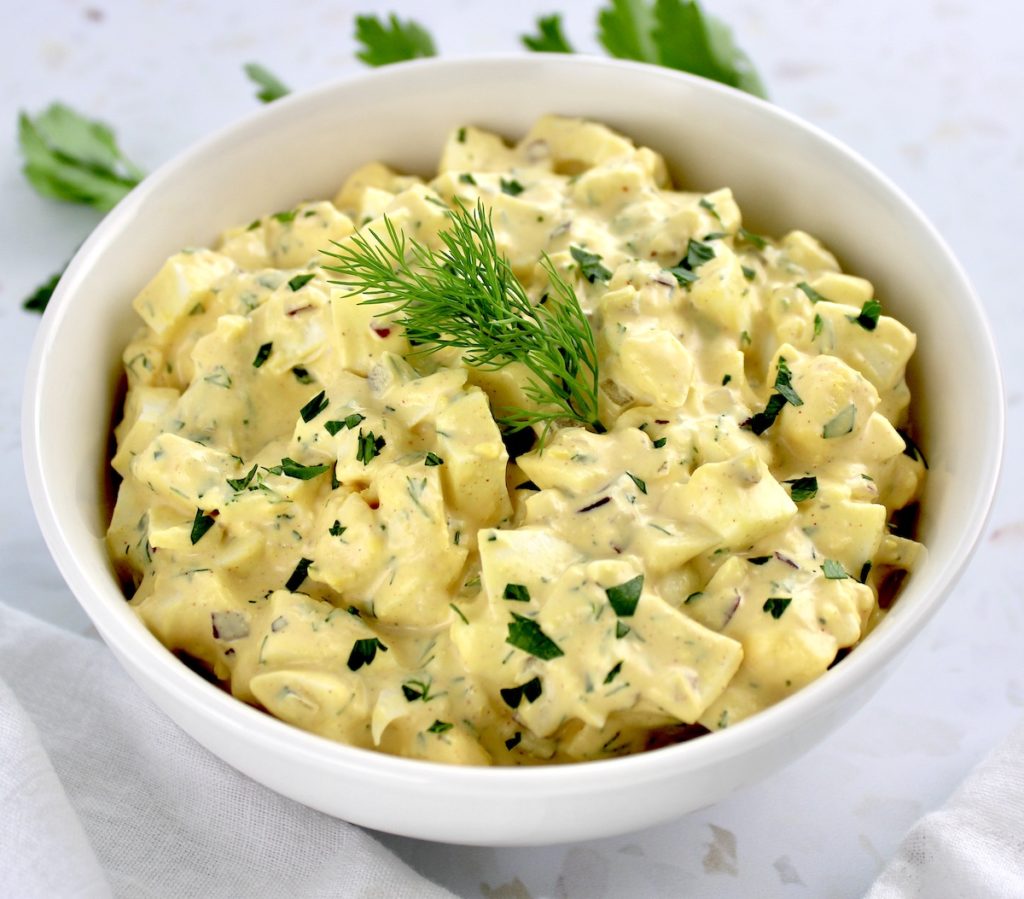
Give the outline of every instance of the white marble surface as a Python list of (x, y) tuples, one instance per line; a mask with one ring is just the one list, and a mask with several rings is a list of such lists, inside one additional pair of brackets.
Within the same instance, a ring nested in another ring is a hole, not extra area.
[[(1009, 410), (1008, 462), (990, 528), (957, 590), (880, 695), (826, 742), (777, 776), (700, 813), (644, 832), (592, 843), (533, 849), (471, 849), (385, 838), (407, 861), (461, 895), (518, 899), (554, 896), (855, 896), (865, 889), (914, 819), (942, 802), (973, 764), (1024, 714), (1024, 614), (1020, 554), (1024, 541), (1023, 476), (1015, 462), (1024, 450), (1024, 313), (1020, 299), (1021, 229), (1018, 210), (1024, 197), (1024, 55), (1024, 7), (1016, 0), (868, 0), (843, 4), (814, 0), (706, 0), (706, 5), (730, 22), (761, 70), (774, 101), (823, 127), (876, 163), (914, 198), (944, 234), (972, 276), (995, 328), (1006, 376)], [(264, 0), (201, 3), (197, 0), (38, 0), (5, 9), (5, 48), (0, 68), (0, 249), (0, 498), (0, 599), (76, 631), (89, 625), (53, 566), (34, 522), (21, 472), (19, 423), (23, 374), (38, 319), (20, 310), (20, 300), (65, 260), (98, 219), (93, 213), (38, 198), (22, 179), (15, 149), (16, 111), (36, 111), (57, 97), (115, 125), (124, 148), (143, 168), (152, 169), (201, 136), (254, 108), (253, 92), (240, 70), (245, 61), (261, 61), (297, 89), (361, 69), (354, 57), (350, 23), (356, 11), (389, 11), (416, 16), (433, 31), (444, 56), (511, 51), (536, 14), (562, 8), (577, 47), (592, 51), (596, 0), (523, 0), (513, 5), (457, 0), (366, 2), (311, 0), (293, 6)]]

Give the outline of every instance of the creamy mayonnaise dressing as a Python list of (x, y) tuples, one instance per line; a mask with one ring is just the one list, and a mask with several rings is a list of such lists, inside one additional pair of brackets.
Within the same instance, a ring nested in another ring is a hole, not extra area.
[[(309, 202), (226, 232), (217, 250), (185, 250), (170, 258), (133, 303), (145, 324), (124, 354), (129, 387), (112, 465), (122, 479), (107, 541), (140, 617), (167, 647), (197, 661), (236, 696), (302, 728), (357, 746), (445, 762), (504, 765), (600, 758), (633, 752), (731, 725), (807, 685), (863, 637), (923, 549), (891, 526), (893, 513), (915, 502), (924, 473), (919, 453), (901, 437), (910, 398), (903, 374), (916, 337), (896, 320), (872, 311), (870, 282), (840, 273), (834, 257), (809, 235), (795, 230), (776, 242), (746, 231), (729, 189), (700, 194), (672, 190), (662, 157), (597, 124), (546, 116), (515, 147), (470, 126), (450, 134), (436, 177), (426, 183), (373, 162), (352, 174), (332, 201)], [(384, 306), (366, 306), (329, 282), (321, 253), (359, 230), (383, 233), (383, 217), (434, 250), (454, 199), (490, 208), (498, 244), (536, 302), (547, 287), (543, 253), (574, 288), (597, 336), (602, 434), (574, 426), (556, 427), (546, 444), (511, 460), (491, 410), (526, 405), (527, 370), (517, 363), (493, 372), (463, 366), (456, 351), (417, 356)]]

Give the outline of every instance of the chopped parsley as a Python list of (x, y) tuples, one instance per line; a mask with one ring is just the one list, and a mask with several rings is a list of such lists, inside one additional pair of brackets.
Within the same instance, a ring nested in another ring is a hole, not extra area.
[(676, 266), (668, 269), (669, 273), (675, 277), (679, 285), (684, 287), (688, 290), (698, 277), (696, 269), (701, 265), (715, 257), (714, 248), (709, 244), (689, 238), (686, 253)]
[(616, 624), (615, 633), (616, 639), (622, 639), (631, 632), (631, 628), (623, 622), (617, 619)]
[(540, 678), (536, 676), (520, 686), (500, 689), (499, 692), (503, 701), (512, 709), (518, 708), (524, 698), (530, 704), (542, 695), (543, 690)]
[(790, 494), (793, 502), (799, 502), (814, 498), (818, 489), (818, 484), (815, 476), (811, 476), (787, 480), (784, 482), (790, 485)]
[(384, 436), (377, 437), (372, 431), (365, 435), (360, 427), (357, 440), (357, 451), (356, 456), (357, 460), (362, 462), (364, 466), (369, 464), (372, 459), (379, 455), (386, 444)]
[(304, 273), (293, 276), (287, 283), (293, 292), (298, 291), (312, 280), (314, 279), (315, 275), (311, 273)]
[(467, 172), (468, 173), (461, 173), (458, 177), (458, 182), (468, 184), (472, 186), (477, 186), (477, 182), (472, 174)]
[(603, 684), (607, 685), (613, 682), (617, 676), (621, 673), (622, 663), (621, 659), (608, 673), (604, 679)]
[(512, 613), (513, 621), (509, 622), (506, 642), (511, 645), (543, 660), (550, 660), (564, 655), (563, 651), (551, 638), (546, 635), (536, 621), (516, 613)]
[(299, 480), (310, 480), (324, 473), (331, 467), (329, 463), (314, 465), (303, 465), (288, 457), (282, 458), (281, 465), (266, 469), (273, 474), (281, 474)]
[(726, 373), (723, 377), (721, 381), (721, 385), (724, 386), (728, 385), (731, 382), (732, 378), (731, 374)]
[(838, 561), (831, 559), (826, 559), (821, 567), (824, 574), (827, 579), (845, 579), (849, 577), (842, 564)]
[(824, 301), (828, 302), (828, 298), (824, 296), (813, 288), (805, 281), (801, 281), (796, 285), (807, 297), (812, 303), (812, 304)]
[(297, 210), (290, 210), (275, 212), (269, 217), (282, 224), (289, 224), (293, 222), (297, 214)]
[(252, 363), (253, 367), (260, 368), (267, 360), (271, 353), (273, 345), (272, 342), (267, 342), (260, 346)]
[(791, 372), (784, 357), (780, 356), (778, 361), (777, 374), (776, 380), (774, 386), (775, 390), (783, 396), (791, 404), (795, 406), (803, 405), (803, 401), (795, 391), (792, 386), (791, 381)]
[(647, 494), (647, 486), (645, 481), (632, 473), (628, 471), (624, 472), (633, 482), (636, 486), (643, 494)]
[(812, 339), (816, 339), (821, 334), (823, 325), (823, 320), (819, 314), (815, 314), (813, 325), (813, 332)]
[(441, 734), (446, 732), (454, 727), (452, 723), (439, 720), (435, 720), (427, 729), (429, 733)]
[(312, 383), (313, 379), (306, 368), (299, 366), (292, 367), (292, 372), (297, 381), (302, 384), (307, 384)]
[(613, 273), (601, 264), (602, 256), (576, 246), (571, 246), (570, 251), (573, 258), (578, 264), (581, 273), (591, 284), (598, 280), (607, 281)]
[(868, 577), (871, 571), (872, 567), (872, 561), (866, 561), (862, 567), (860, 573), (859, 580), (861, 584), (866, 583)]
[(363, 62), (374, 67), (417, 58), (432, 57), (437, 54), (431, 34), (414, 20), (401, 20), (392, 12), (384, 22), (376, 15), (357, 15), (355, 21), (355, 40), (363, 46), (355, 55)]
[(314, 561), (307, 558), (301, 558), (293, 572), (286, 582), (285, 589), (291, 592), (295, 592), (303, 584), (306, 579), (309, 568)]
[(340, 520), (336, 519), (329, 529), (329, 535), (336, 537), (341, 537), (347, 529), (347, 527), (340, 524)]
[(331, 436), (335, 436), (341, 429), (352, 429), (365, 420), (365, 416), (359, 413), (354, 413), (341, 420), (331, 420), (325, 423), (325, 428)]
[(770, 561), (773, 557), (770, 555), (764, 555), (766, 556), (748, 557), (747, 561), (752, 564), (759, 566), (763, 565)]
[(438, 695), (430, 693), (431, 681), (410, 680), (402, 684), (402, 691), (407, 701), (411, 702), (419, 700), (427, 702), (434, 698)]
[(301, 408), (300, 415), (303, 421), (307, 423), (311, 421), (321, 414), (326, 408), (330, 404), (323, 389)]
[(803, 405), (803, 401), (792, 386), (791, 379), (791, 372), (784, 357), (779, 356), (777, 367), (777, 375), (774, 385), (775, 392), (769, 399), (764, 410), (741, 423), (741, 428), (750, 430), (759, 436), (772, 425), (787, 402), (795, 406)]
[(347, 665), (350, 670), (355, 671), (366, 665), (370, 665), (374, 660), (378, 650), (385, 654), (389, 649), (376, 637), (356, 640), (347, 661)]
[(516, 747), (521, 742), (522, 736), (521, 731), (516, 731), (513, 737), (505, 740), (506, 749), (510, 751)]
[(249, 63), (244, 66), (245, 73), (258, 89), (256, 96), (262, 103), (269, 103), (290, 93), (290, 89), (265, 67), (256, 63)]
[(557, 13), (537, 18), (536, 25), (538, 31), (537, 35), (521, 35), (521, 41), (526, 48), (534, 52), (567, 53), (573, 53), (574, 51), (562, 32), (561, 16)]
[(749, 243), (759, 250), (763, 250), (767, 245), (767, 241), (764, 237), (749, 230), (741, 226), (737, 232), (737, 236), (743, 241)]
[(772, 597), (767, 599), (763, 605), (763, 611), (770, 614), (775, 619), (780, 619), (793, 598), (789, 597)]
[(208, 532), (215, 522), (215, 518), (204, 513), (202, 509), (197, 508), (195, 517), (193, 523), (190, 538), (193, 546)]
[(667, 437), (661, 437), (653, 440), (653, 447), (659, 449), (664, 447), (667, 443)]
[(641, 595), (645, 575), (641, 574), (621, 584), (605, 589), (609, 602), (618, 617), (629, 617), (633, 615)]
[(752, 268), (745, 265), (741, 265), (741, 270), (743, 275), (746, 280), (751, 281), (755, 279), (756, 275), (756, 271)]
[(517, 196), (524, 191), (523, 185), (515, 178), (510, 179), (500, 178), (500, 186), (503, 193), (512, 196)]
[(859, 325), (866, 330), (873, 331), (877, 326), (881, 311), (881, 303), (876, 299), (870, 299), (863, 304), (861, 311), (858, 316), (848, 316), (848, 320)]
[(911, 437), (907, 431), (903, 430), (898, 430), (898, 434), (904, 441), (905, 445), (903, 453), (915, 461), (920, 461), (926, 470), (929, 468), (926, 458), (920, 448)]
[(444, 464), (444, 459), (432, 452), (427, 452), (424, 461), (425, 466), (432, 467), (440, 466)]
[(246, 490), (257, 473), (258, 465), (254, 463), (252, 467), (243, 478), (233, 479), (227, 479), (227, 483), (234, 491), (239, 492)]
[(503, 593), (503, 599), (513, 601), (529, 602), (531, 598), (527, 587), (521, 584), (510, 583), (505, 586)]
[(689, 604), (703, 597), (704, 593), (701, 591), (697, 591), (689, 594), (684, 601), (684, 604)]
[(464, 614), (458, 606), (451, 602), (449, 604), (450, 608), (454, 611), (464, 624), (468, 625), (469, 624), (468, 620)]

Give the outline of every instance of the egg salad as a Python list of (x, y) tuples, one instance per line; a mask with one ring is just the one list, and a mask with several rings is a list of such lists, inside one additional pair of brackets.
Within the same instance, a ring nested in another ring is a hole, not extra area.
[(163, 644), (238, 698), (300, 728), (353, 746), (450, 764), (519, 765), (607, 758), (663, 746), (734, 725), (817, 679), (871, 630), (924, 550), (911, 536), (926, 463), (909, 435), (907, 367), (916, 335), (884, 312), (869, 280), (842, 273), (830, 251), (802, 230), (774, 239), (747, 230), (728, 187), (702, 193), (674, 189), (662, 157), (597, 123), (549, 115), (514, 145), (469, 125), (452, 130), (430, 181), (371, 162), (350, 175), (333, 199), (300, 203), (225, 232), (215, 249), (186, 249), (170, 257), (133, 301), (143, 324), (123, 355), (128, 387), (111, 464), (121, 482), (106, 541), (135, 612)]

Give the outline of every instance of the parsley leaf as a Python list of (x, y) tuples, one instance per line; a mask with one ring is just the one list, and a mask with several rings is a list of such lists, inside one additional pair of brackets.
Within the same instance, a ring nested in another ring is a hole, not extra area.
[(284, 84), (272, 73), (260, 64), (254, 63), (248, 63), (244, 65), (244, 72), (258, 89), (256, 96), (262, 103), (269, 103), (291, 93), (290, 89)]
[(537, 18), (536, 26), (538, 31), (537, 35), (522, 35), (521, 40), (524, 46), (528, 49), (535, 52), (569, 53), (575, 52), (562, 33), (561, 14), (552, 14)]
[(851, 322), (859, 325), (866, 330), (871, 331), (875, 330), (881, 313), (881, 303), (876, 299), (869, 299), (863, 305), (860, 314), (856, 316), (847, 316)]
[(372, 431), (365, 435), (360, 427), (357, 440), (357, 450), (356, 459), (367, 466), (371, 460), (377, 456), (386, 444), (384, 436), (377, 437)]
[(84, 204), (104, 212), (109, 210), (143, 179), (144, 173), (128, 160), (118, 146), (113, 131), (101, 122), (87, 119), (63, 104), (53, 103), (43, 112), (34, 118), (23, 112), (19, 114), (18, 131), (19, 147), (25, 159), (24, 174), (36, 191), (42, 195), (64, 201)]
[(322, 390), (317, 394), (302, 407), (300, 411), (300, 415), (303, 421), (307, 423), (311, 421), (321, 414), (326, 409), (329, 404), (324, 390)]
[(920, 461), (926, 470), (929, 468), (928, 462), (920, 448), (906, 430), (898, 430), (897, 432), (905, 443), (903, 454), (916, 461)]
[(43, 313), (44, 312), (63, 273), (63, 268), (61, 271), (54, 274), (23, 301), (22, 308), (28, 311)]
[(426, 467), (434, 467), (444, 465), (444, 459), (432, 452), (426, 452), (424, 463)]
[(645, 576), (641, 574), (622, 584), (604, 589), (609, 601), (617, 617), (629, 617), (633, 615), (641, 595)]
[(427, 729), (429, 733), (442, 734), (454, 727), (453, 723), (436, 720)]
[(269, 342), (263, 344), (259, 347), (258, 351), (252, 362), (253, 367), (259, 368), (264, 364), (271, 354), (273, 343)]
[(350, 670), (355, 671), (366, 665), (370, 665), (375, 658), (378, 649), (383, 653), (388, 652), (388, 648), (376, 637), (356, 640), (347, 661), (347, 665)]
[(786, 399), (782, 394), (776, 393), (771, 396), (764, 410), (741, 423), (741, 428), (751, 430), (755, 435), (760, 435), (772, 425), (786, 403)]
[(336, 537), (341, 537), (347, 529), (347, 527), (340, 524), (340, 520), (336, 519), (329, 529), (329, 535)]
[(775, 619), (779, 619), (792, 601), (792, 597), (772, 597), (767, 599), (763, 605), (763, 611), (770, 614)]
[(812, 303), (812, 304), (824, 301), (829, 302), (828, 298), (823, 295), (813, 288), (805, 281), (801, 281), (796, 285), (808, 298)]
[(620, 621), (616, 621), (616, 626), (615, 633), (616, 639), (622, 639), (631, 632), (631, 628), (623, 622), (619, 620)]
[(522, 737), (521, 731), (516, 731), (512, 738), (505, 739), (505, 745), (507, 750), (510, 751), (520, 744)]
[(292, 478), (302, 480), (310, 480), (324, 473), (331, 467), (329, 463), (325, 463), (316, 465), (303, 465), (290, 458), (286, 457), (281, 460), (280, 471), (268, 468), (274, 473), (280, 473)]
[(500, 187), (503, 193), (512, 196), (517, 196), (522, 193), (525, 189), (521, 183), (515, 178), (510, 179), (500, 178)]
[(784, 357), (779, 356), (777, 370), (777, 376), (774, 385), (775, 390), (784, 397), (791, 404), (795, 406), (803, 405), (803, 401), (795, 391), (791, 384), (791, 372)]
[(823, 426), (822, 435), (823, 439), (831, 439), (841, 437), (851, 433), (855, 425), (856, 411), (856, 405), (851, 403), (838, 413)]
[(714, 249), (710, 244), (691, 239), (688, 242), (685, 255), (676, 266), (667, 270), (676, 278), (679, 285), (688, 289), (691, 284), (697, 280), (698, 276), (695, 270), (701, 265), (715, 257)]
[(365, 420), (365, 416), (359, 413), (352, 413), (342, 420), (332, 420), (325, 423), (325, 428), (331, 436), (335, 436), (342, 428), (352, 429)]
[(234, 491), (239, 492), (246, 490), (257, 473), (258, 465), (254, 463), (252, 467), (244, 477), (236, 479), (226, 479), (228, 484)]
[(550, 660), (564, 655), (563, 651), (551, 638), (546, 635), (536, 621), (516, 613), (512, 613), (513, 621), (508, 623), (508, 631), (506, 642), (511, 645), (543, 660)]
[(632, 473), (628, 471), (624, 473), (633, 481), (636, 486), (643, 494), (647, 494), (647, 486), (645, 481)]
[(375, 15), (358, 15), (355, 21), (355, 40), (364, 47), (356, 55), (358, 59), (371, 66), (380, 66), (411, 59), (436, 56), (436, 50), (432, 37), (423, 27), (413, 20), (402, 21), (392, 12), (385, 23)]
[(597, 280), (607, 281), (613, 273), (601, 264), (602, 257), (598, 254), (593, 253), (577, 246), (571, 246), (570, 251), (573, 258), (578, 264), (582, 275), (592, 284)]
[(603, 682), (606, 685), (612, 683), (621, 671), (623, 662), (619, 661), (607, 674)]
[(285, 589), (291, 592), (295, 592), (303, 583), (306, 579), (308, 570), (314, 560), (306, 558), (301, 558), (296, 567), (286, 582)]
[(287, 283), (293, 292), (297, 291), (314, 279), (315, 275), (312, 273), (303, 273), (293, 276)]
[(529, 602), (531, 598), (528, 588), (525, 585), (510, 583), (505, 586), (503, 593), (503, 599), (507, 600), (516, 601)]
[(759, 96), (765, 97), (764, 88), (747, 55), (735, 45), (730, 30), (720, 21), (704, 13), (696, 0), (612, 0), (600, 11), (598, 39), (612, 56), (665, 66), (715, 80)]
[(818, 489), (818, 484), (815, 476), (806, 477), (791, 479), (784, 482), (791, 485), (790, 491), (791, 499), (795, 502), (799, 502), (814, 498)]
[(190, 536), (191, 544), (194, 545), (206, 534), (215, 523), (215, 517), (207, 515), (201, 509), (197, 508)]
[(502, 700), (512, 709), (518, 708), (524, 698), (531, 704), (542, 695), (543, 690), (540, 678), (536, 676), (529, 681), (517, 687), (499, 689)]

